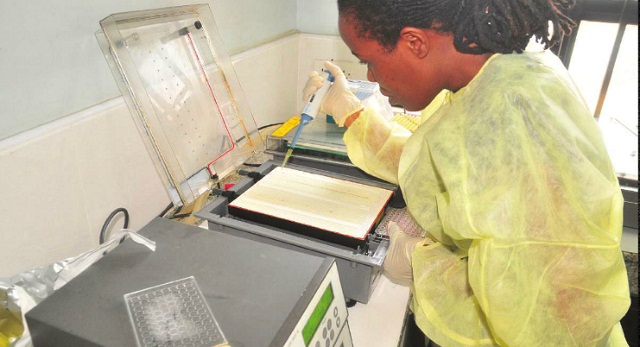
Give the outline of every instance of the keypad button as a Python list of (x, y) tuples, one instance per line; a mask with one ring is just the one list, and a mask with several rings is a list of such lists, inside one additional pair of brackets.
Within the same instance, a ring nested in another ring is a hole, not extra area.
[(331, 341), (328, 339), (326, 339), (325, 344), (326, 347), (331, 347)]
[(323, 328), (323, 332), (322, 334), (323, 338), (326, 338), (327, 336), (327, 329), (325, 328)]
[(335, 318), (336, 317), (338, 316), (338, 308), (336, 307), (334, 307), (333, 313)]
[(333, 322), (331, 319), (328, 319), (327, 323), (327, 327), (330, 329), (332, 328)]
[(335, 330), (331, 330), (330, 333), (330, 339), (333, 340), (334, 340), (335, 336)]

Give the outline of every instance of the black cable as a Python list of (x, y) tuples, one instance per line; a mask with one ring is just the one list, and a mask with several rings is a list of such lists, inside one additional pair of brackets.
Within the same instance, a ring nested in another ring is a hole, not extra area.
[(273, 123), (265, 125), (262, 126), (257, 129), (260, 130), (273, 126), (280, 125), (284, 124), (284, 122), (280, 122), (278, 123)]
[(171, 219), (182, 218), (191, 216), (191, 213), (185, 213), (181, 214), (177, 214), (170, 217), (168, 218)]
[(159, 215), (159, 217), (164, 217), (164, 216), (168, 211), (172, 209), (174, 205), (173, 205), (172, 201)]
[[(273, 123), (265, 125), (262, 126), (257, 128), (256, 131), (259, 131), (266, 128), (278, 125), (280, 125), (284, 124), (284, 122), (281, 122), (277, 123)], [(242, 136), (234, 141), (237, 143), (241, 141), (246, 137), (244, 136)], [(252, 133), (254, 133), (253, 131)]]
[(109, 215), (105, 221), (105, 222), (102, 227), (99, 238), (99, 243), (102, 244), (104, 243), (106, 234), (106, 230), (111, 221), (115, 215), (121, 212), (124, 214), (124, 225), (123, 229), (127, 229), (128, 228), (129, 220), (129, 216), (128, 211), (124, 208), (117, 208)]

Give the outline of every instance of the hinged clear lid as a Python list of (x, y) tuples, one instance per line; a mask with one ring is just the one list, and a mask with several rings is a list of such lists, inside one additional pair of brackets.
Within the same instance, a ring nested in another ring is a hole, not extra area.
[(254, 153), (263, 149), (264, 144), (218, 32), (211, 10), (207, 4), (113, 14), (100, 21), (101, 29), (96, 35), (116, 80), (169, 192), (172, 200), (177, 206), (191, 204), (207, 187), (207, 181), (213, 173), (222, 178), (241, 164)]

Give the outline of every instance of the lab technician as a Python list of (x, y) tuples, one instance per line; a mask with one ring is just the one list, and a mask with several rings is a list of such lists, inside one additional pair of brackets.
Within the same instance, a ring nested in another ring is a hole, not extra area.
[[(391, 223), (391, 246), (384, 264), (384, 273), (394, 281), (411, 285), (412, 307), (418, 326), (432, 341), (443, 346), (611, 346), (626, 345), (619, 321), (629, 307), (630, 299), (625, 267), (620, 248), (623, 198), (597, 125), (560, 60), (549, 51), (523, 52), (533, 35), (547, 49), (575, 24), (562, 13), (574, 4), (569, 0), (338, 0), (340, 35), (356, 57), (368, 66), (368, 79), (377, 82), (391, 103), (422, 112), (423, 123), (412, 135), (371, 108), (365, 108), (349, 90), (342, 70), (329, 62), (325, 65), (337, 78), (322, 103), (322, 110), (334, 116), (339, 125), (349, 126), (344, 137), (351, 162), (375, 176), (400, 185), (411, 215), (424, 231), (427, 238), (411, 237)], [(304, 90), (305, 97), (319, 88), (323, 78), (313, 73)]]

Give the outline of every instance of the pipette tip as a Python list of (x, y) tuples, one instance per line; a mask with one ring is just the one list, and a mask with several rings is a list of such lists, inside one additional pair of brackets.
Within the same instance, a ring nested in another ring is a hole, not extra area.
[(289, 159), (292, 153), (293, 149), (294, 148), (289, 148), (286, 153), (282, 164), (282, 167), (286, 167), (285, 166)]

